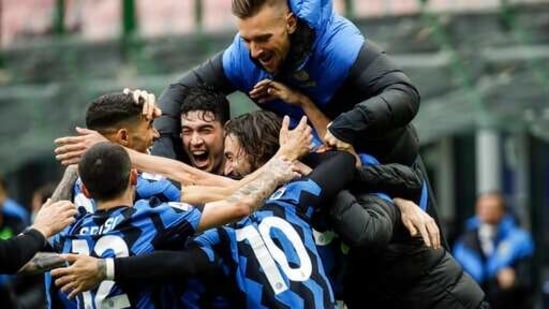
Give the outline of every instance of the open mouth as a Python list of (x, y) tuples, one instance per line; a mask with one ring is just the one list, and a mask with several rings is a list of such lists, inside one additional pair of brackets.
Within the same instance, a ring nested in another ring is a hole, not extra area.
[(199, 168), (205, 168), (207, 167), (209, 162), (208, 157), (208, 152), (206, 151), (194, 151), (193, 153), (192, 151), (192, 156), (195, 166)]
[(259, 58), (259, 62), (264, 66), (269, 66), (271, 64), (274, 57), (271, 53), (267, 53), (269, 54), (263, 55), (263, 56)]

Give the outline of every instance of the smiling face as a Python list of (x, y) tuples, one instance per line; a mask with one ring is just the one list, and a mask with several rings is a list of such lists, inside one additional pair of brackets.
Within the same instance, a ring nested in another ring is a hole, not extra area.
[(249, 156), (241, 145), (237, 137), (233, 134), (228, 134), (225, 138), (225, 148), (224, 153), (226, 161), (226, 166), (225, 170), (231, 172), (233, 176), (244, 177), (252, 172), (252, 164)]
[(190, 159), (193, 166), (205, 171), (217, 174), (221, 174), (223, 170), (224, 157), (223, 153), (224, 143), (224, 135), (223, 124), (216, 118), (212, 112), (208, 111), (195, 110), (182, 114), (181, 119), (181, 125), (182, 129), (181, 136), (184, 149)]
[(239, 33), (249, 50), (252, 58), (260, 63), (263, 68), (268, 72), (273, 74), (278, 72), (287, 56), (290, 46), (290, 34), (296, 31), (297, 22), (296, 18), (293, 14), (289, 12), (286, 5), (278, 6), (264, 5), (258, 12), (251, 16), (238, 19), (237, 26)]

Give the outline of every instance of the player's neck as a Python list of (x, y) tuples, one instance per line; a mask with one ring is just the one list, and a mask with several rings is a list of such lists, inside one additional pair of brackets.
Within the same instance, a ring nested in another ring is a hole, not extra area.
[(125, 193), (118, 197), (107, 201), (98, 202), (97, 205), (97, 209), (102, 210), (107, 210), (115, 207), (124, 206), (133, 206), (134, 194), (134, 188), (132, 185), (131, 189), (125, 191)]

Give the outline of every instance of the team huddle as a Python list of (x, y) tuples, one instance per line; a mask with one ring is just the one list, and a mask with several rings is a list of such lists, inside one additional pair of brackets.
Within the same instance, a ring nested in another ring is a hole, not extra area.
[[(79, 135), (57, 138), (56, 158), (68, 167), (56, 191), (55, 200), (68, 199), (79, 209), (74, 222), (48, 240), (47, 248), (67, 263), (46, 273), (48, 307), (55, 308), (455, 308), (489, 308), (482, 290), (451, 256), (438, 224), (435, 204), (418, 151), (419, 143), (411, 122), (419, 108), (419, 93), (407, 76), (392, 63), (381, 49), (365, 38), (351, 22), (333, 12), (331, 1), (305, 0), (231, 0), (239, 31), (231, 45), (169, 86), (157, 102), (154, 95), (144, 90), (130, 90), (102, 95), (87, 105), (86, 128), (77, 128)], [(227, 95), (236, 91), (246, 93), (261, 109), (231, 118)], [(37, 254), (30, 264), (39, 265), (47, 255)]]

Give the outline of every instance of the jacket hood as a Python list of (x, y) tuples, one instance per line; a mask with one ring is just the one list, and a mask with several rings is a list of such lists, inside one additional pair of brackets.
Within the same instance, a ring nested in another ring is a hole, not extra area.
[(320, 33), (324, 31), (333, 13), (333, 5), (332, 0), (287, 0), (291, 11), (300, 19), (308, 24), (316, 33)]

